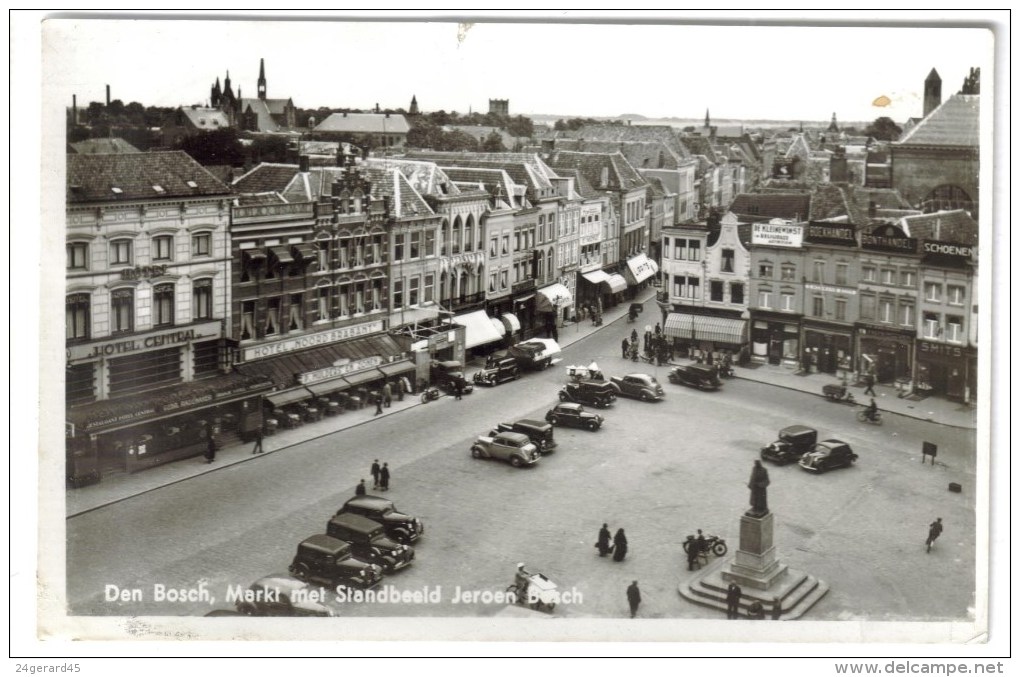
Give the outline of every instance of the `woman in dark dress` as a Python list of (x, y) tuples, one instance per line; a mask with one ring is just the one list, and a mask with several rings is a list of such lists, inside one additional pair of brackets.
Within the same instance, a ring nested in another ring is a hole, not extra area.
[(628, 546), (626, 537), (622, 528), (619, 528), (614, 537), (613, 561), (623, 561), (627, 553)]
[(611, 541), (611, 537), (608, 525), (604, 523), (599, 532), (596, 547), (598, 549), (600, 557), (605, 557), (608, 553), (612, 552)]

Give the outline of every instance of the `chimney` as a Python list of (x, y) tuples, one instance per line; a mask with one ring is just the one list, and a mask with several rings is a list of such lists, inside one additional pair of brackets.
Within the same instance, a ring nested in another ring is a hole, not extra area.
[(111, 100), (110, 89), (110, 85), (107, 84), (105, 88), (106, 90), (106, 106), (109, 107)]
[(72, 124), (77, 125), (78, 122), (76, 96), (77, 95), (72, 95)]
[(299, 155), (299, 171), (306, 174), (309, 170), (309, 155)]

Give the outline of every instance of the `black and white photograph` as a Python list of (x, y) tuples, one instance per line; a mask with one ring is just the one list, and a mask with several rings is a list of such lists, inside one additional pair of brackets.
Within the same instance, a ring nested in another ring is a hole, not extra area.
[[(692, 656), (981, 656), (993, 634), (990, 606), (1010, 604), (1008, 590), (994, 590), (991, 569), (1009, 561), (1009, 512), (992, 506), (1010, 475), (1008, 436), (995, 436), (995, 414), (1008, 418), (1008, 390), (993, 402), (993, 381), (1009, 379), (996, 342), (1008, 338), (1008, 222), (1008, 146), (992, 133), (1008, 123), (1008, 28), (983, 15), (869, 14), (810, 22), (788, 15), (410, 15), (191, 14), (37, 14), (19, 28), (37, 35), (41, 105), (39, 201), (24, 213), (40, 259), (23, 277), (38, 288), (38, 364), (23, 367), (39, 398), (25, 398), (40, 450), (20, 491), (39, 491), (28, 569), (11, 569), (34, 607), (36, 651), (88, 652), (92, 643), (166, 643), (157, 654), (237, 652), (258, 657), (263, 642), (352, 642), (471, 642), (508, 656), (538, 641), (612, 656), (649, 641)], [(35, 155), (11, 156), (11, 169), (39, 166)]]

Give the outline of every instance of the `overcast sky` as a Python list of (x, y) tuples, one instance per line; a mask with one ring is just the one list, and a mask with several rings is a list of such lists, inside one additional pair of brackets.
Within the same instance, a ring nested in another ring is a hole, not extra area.
[[(406, 108), (414, 94), (423, 110), (487, 111), (488, 98), (509, 98), (511, 113), (610, 116), (634, 112), (651, 117), (703, 118), (707, 107), (714, 118), (827, 121), (834, 111), (841, 121), (863, 121), (887, 114), (899, 123), (922, 112), (923, 81), (933, 66), (943, 79), (943, 98), (958, 91), (970, 66), (982, 66), (985, 82), (991, 82), (992, 33), (978, 28), (836, 27), (500, 23), (474, 23), (465, 31), (455, 22), (382, 23), (327, 21), (223, 21), (59, 19), (46, 22), (44, 36), (44, 87), (67, 106), (76, 93), (80, 104), (103, 100), (107, 83), (115, 100), (165, 106), (207, 102), (211, 84), (229, 70), (234, 88), (254, 98), (260, 57), (265, 58), (269, 98), (292, 98), (297, 107)], [(883, 108), (872, 103), (883, 95), (891, 102)]]

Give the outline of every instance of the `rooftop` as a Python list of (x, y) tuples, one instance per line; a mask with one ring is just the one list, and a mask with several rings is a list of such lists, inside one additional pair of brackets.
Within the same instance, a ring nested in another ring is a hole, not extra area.
[(68, 154), (67, 159), (67, 202), (76, 203), (228, 195), (232, 190), (183, 151), (103, 154)]
[(894, 146), (901, 145), (968, 146), (976, 147), (980, 145), (979, 130), (979, 108), (980, 96), (957, 94), (950, 97), (902, 136)]
[(349, 113), (333, 113), (315, 127), (314, 132), (366, 133), (405, 134), (411, 129), (405, 117), (399, 114)]

